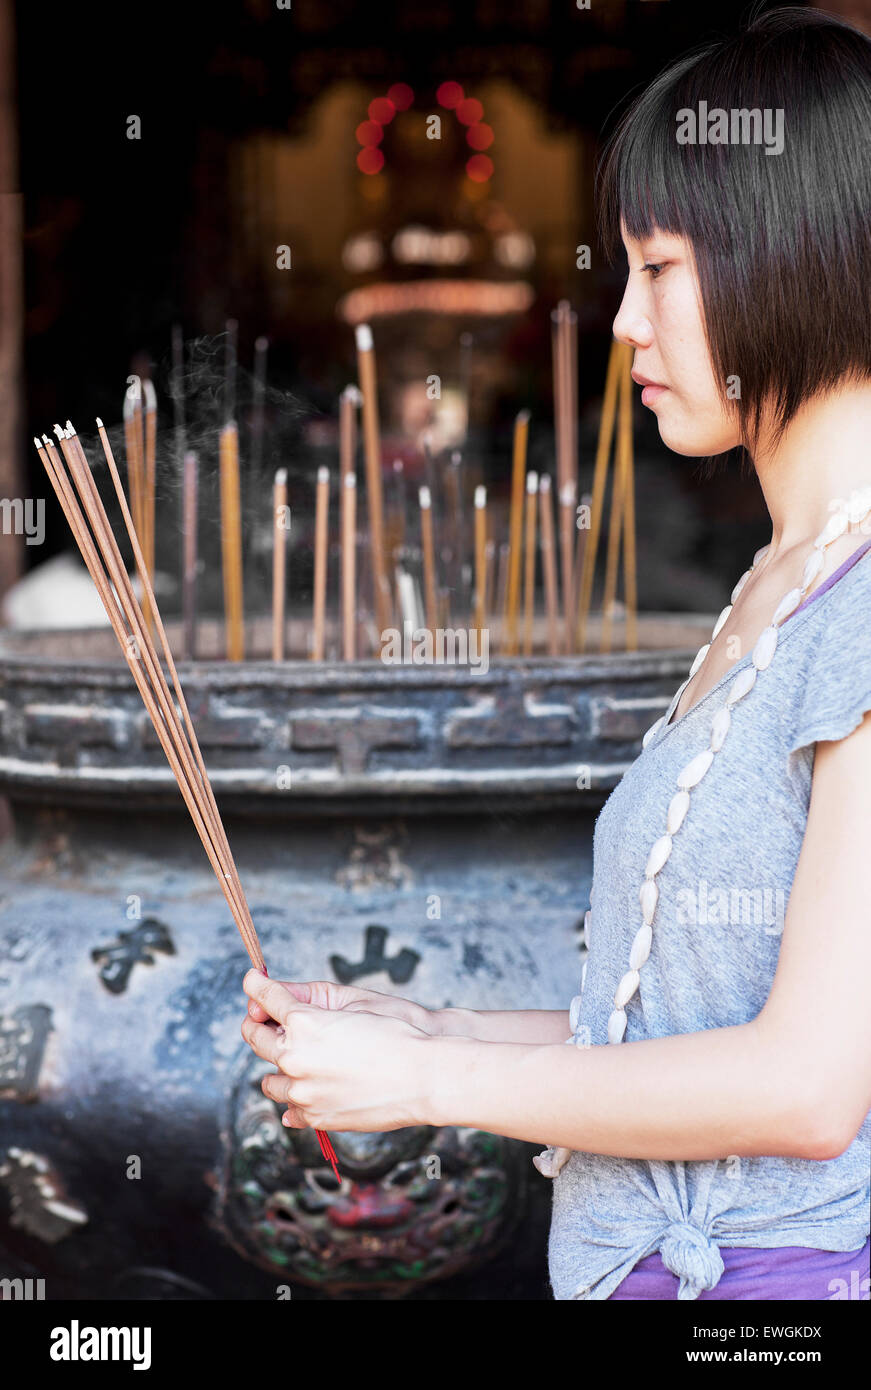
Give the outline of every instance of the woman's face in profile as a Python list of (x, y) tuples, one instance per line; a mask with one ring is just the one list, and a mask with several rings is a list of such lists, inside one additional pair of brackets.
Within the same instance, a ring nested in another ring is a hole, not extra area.
[[(625, 292), (614, 322), (614, 336), (635, 348), (632, 376), (643, 388), (641, 401), (655, 413), (663, 442), (674, 452), (690, 456), (717, 455), (741, 443), (737, 421), (724, 404), (717, 390), (705, 334), (700, 294), (691, 243), (684, 237), (658, 231), (640, 242), (629, 236), (623, 223), (620, 230), (628, 258), (629, 269)], [(735, 378), (740, 378), (740, 363), (734, 365)]]

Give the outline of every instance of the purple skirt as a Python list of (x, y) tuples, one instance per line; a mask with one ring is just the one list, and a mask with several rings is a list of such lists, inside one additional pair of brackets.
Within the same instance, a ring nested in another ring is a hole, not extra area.
[[(862, 1248), (853, 1252), (836, 1252), (799, 1247), (755, 1248), (724, 1248), (720, 1250), (725, 1269), (716, 1287), (699, 1293), (698, 1300), (772, 1300), (795, 1301), (852, 1300), (869, 1301), (871, 1242), (867, 1240)], [(680, 1279), (663, 1265), (659, 1251), (638, 1262), (607, 1301), (676, 1300)]]

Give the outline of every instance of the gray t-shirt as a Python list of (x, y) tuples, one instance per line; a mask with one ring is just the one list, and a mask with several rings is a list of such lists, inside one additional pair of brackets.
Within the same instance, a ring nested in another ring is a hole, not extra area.
[[(759, 1015), (773, 983), (787, 902), (806, 829), (816, 740), (845, 738), (871, 707), (871, 551), (866, 550), (829, 588), (815, 592), (783, 624), (774, 658), (747, 697), (734, 708), (727, 738), (702, 782), (690, 792), (691, 805), (657, 881), (660, 893), (653, 924), (653, 944), (638, 991), (628, 1004), (625, 1042), (738, 1025)], [(729, 1157), (705, 1161), (637, 1160), (574, 1151), (554, 1181), (548, 1267), (554, 1298), (606, 1300), (638, 1261), (658, 1250), (665, 1265), (680, 1277), (678, 1297), (687, 1300), (716, 1285), (723, 1268), (718, 1248), (800, 1246), (838, 1251), (858, 1250), (869, 1234), (870, 1111), (856, 1139), (843, 1154), (827, 1162), (790, 1157)], [(593, 1046), (607, 1045), (607, 1025), (617, 981), (628, 968), (630, 945), (643, 919), (638, 896), (650, 848), (666, 830), (666, 812), (682, 768), (708, 745), (711, 720), (724, 704), (733, 676), (752, 661), (748, 652), (707, 695), (673, 724), (663, 723), (612, 792), (595, 823), (587, 968), (576, 1033)], [(819, 950), (825, 951), (825, 922), (820, 923)]]

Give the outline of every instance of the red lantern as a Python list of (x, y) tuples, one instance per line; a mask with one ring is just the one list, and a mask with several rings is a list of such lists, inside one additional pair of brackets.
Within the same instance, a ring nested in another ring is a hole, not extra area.
[(492, 129), (487, 123), (480, 122), (468, 127), (466, 138), (468, 143), (473, 149), (481, 151), (487, 149), (493, 143), (494, 133)]
[(437, 100), (444, 109), (455, 109), (464, 98), (463, 89), (460, 84), (454, 81), (446, 81), (439, 86), (436, 94)]
[(459, 102), (456, 108), (456, 115), (460, 122), (466, 125), (472, 125), (481, 121), (483, 116), (483, 105), (475, 98), (466, 98)]
[(388, 97), (380, 97), (374, 99), (368, 106), (368, 115), (371, 121), (384, 126), (392, 120), (396, 110), (394, 103)]
[(378, 147), (371, 146), (363, 149), (357, 155), (357, 165), (361, 172), (368, 175), (378, 174), (384, 165), (384, 154)]
[(378, 123), (372, 120), (368, 120), (360, 123), (356, 129), (356, 138), (361, 145), (369, 147), (377, 146), (381, 141), (383, 134), (382, 126)]
[(414, 95), (412, 88), (408, 84), (402, 83), (396, 83), (391, 86), (388, 91), (387, 96), (390, 101), (397, 110), (403, 111), (409, 108), (413, 101)]
[(494, 171), (494, 166), (492, 160), (484, 154), (476, 154), (467, 161), (466, 171), (469, 178), (478, 183), (483, 183), (490, 179)]

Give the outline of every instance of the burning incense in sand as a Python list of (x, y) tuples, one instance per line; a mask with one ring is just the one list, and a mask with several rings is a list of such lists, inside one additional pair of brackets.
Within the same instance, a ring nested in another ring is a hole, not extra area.
[(428, 486), (420, 486), (419, 493), (425, 592), (426, 622), (428, 627), (434, 634), (439, 625), (438, 606), (436, 591), (434, 545), (432, 519), (431, 493)]
[(238, 435), (235, 423), (228, 423), (220, 432), (220, 469), (221, 533), (227, 660), (240, 662), (244, 657), (243, 582), (241, 517), (238, 450)]
[(344, 660), (351, 661), (355, 660), (356, 614), (355, 572), (356, 560), (356, 474), (352, 469), (343, 474), (340, 494), (341, 530), (341, 574), (343, 653)]
[[(143, 495), (143, 523), (146, 543), (143, 548), (149, 575), (153, 581), (155, 570), (155, 506), (156, 460), (157, 404), (155, 388), (147, 377), (142, 383), (144, 395), (145, 455)], [(147, 597), (143, 609), (150, 629), (153, 621)]]
[(572, 601), (573, 590), (575, 510), (577, 491), (577, 318), (567, 301), (561, 301), (552, 315), (552, 330), (558, 513), (563, 609), (565, 628), (565, 652), (572, 652), (574, 643), (574, 609)]
[(549, 655), (554, 656), (559, 655), (557, 577), (551, 481), (550, 476), (546, 474), (541, 477), (539, 488), (540, 500), (541, 549), (545, 591)]
[(538, 485), (538, 474), (531, 470), (527, 476), (526, 499), (525, 567), (524, 580), (524, 628), (523, 655), (529, 655), (532, 651), (536, 549), (536, 520)]
[(289, 510), (287, 503), (287, 468), (280, 468), (275, 474), (273, 488), (273, 589), (272, 656), (274, 661), (283, 661), (285, 652), (285, 596), (286, 550)]
[(320, 661), (324, 659), (324, 629), (327, 571), (328, 518), (329, 492), (329, 469), (323, 466), (318, 469), (316, 495), (314, 574), (313, 599), (313, 640), (311, 658)]
[(142, 389), (140, 380), (136, 376), (125, 393), (123, 412), (128, 484), (134, 525), (141, 542), (144, 542), (143, 507), (144, 484), (143, 477), (144, 468), (141, 401)]
[(475, 488), (474, 498), (475, 520), (475, 614), (474, 625), (480, 634), (485, 625), (487, 569), (486, 558), (487, 530), (487, 517), (486, 508), (487, 494), (486, 487), (480, 485)]
[(196, 593), (197, 569), (198, 456), (194, 451), (186, 451), (183, 460), (183, 543), (182, 566), (182, 605), (185, 657), (192, 661), (196, 654)]
[(509, 568), (505, 620), (506, 634), (504, 644), (505, 655), (515, 655), (517, 648), (517, 621), (520, 587), (523, 512), (526, 458), (530, 412), (524, 409), (516, 416), (514, 432), (512, 482), (509, 535)]
[(362, 406), (373, 581), (376, 626), (381, 633), (391, 626), (391, 598), (385, 563), (383, 509), (381, 478), (381, 452), (374, 345), (370, 325), (362, 324), (356, 327), (359, 381), (363, 399)]

